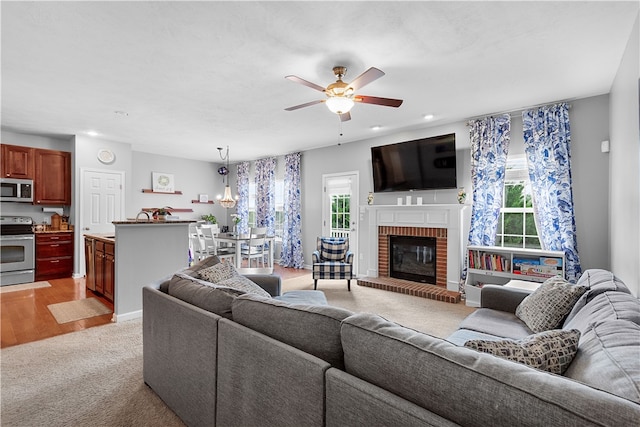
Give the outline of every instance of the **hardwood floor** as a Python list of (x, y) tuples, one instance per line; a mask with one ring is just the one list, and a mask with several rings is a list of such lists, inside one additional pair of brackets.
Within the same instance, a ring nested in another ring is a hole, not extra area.
[[(11, 292), (0, 294), (0, 348), (4, 348), (25, 343), (44, 339), (50, 337), (110, 323), (112, 313), (62, 324), (59, 325), (47, 307), (51, 304), (88, 298), (96, 298), (113, 310), (113, 304), (100, 295), (86, 289), (84, 278), (78, 279), (61, 279), (49, 280), (51, 287)], [(305, 270), (285, 268), (275, 265), (274, 274), (280, 275), (283, 280), (308, 274), (310, 270)]]

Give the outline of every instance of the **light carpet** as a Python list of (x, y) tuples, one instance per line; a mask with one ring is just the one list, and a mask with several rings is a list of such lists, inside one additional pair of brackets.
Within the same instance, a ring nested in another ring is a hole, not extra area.
[(39, 341), (1, 349), (1, 426), (44, 426), (55, 427), (62, 426), (75, 427), (98, 426), (184, 426), (179, 419), (143, 381), (142, 320), (113, 323)]
[(37, 281), (39, 282), (34, 282), (21, 284), (11, 285), (0, 286), (0, 294), (25, 290), (36, 289), (40, 288), (51, 287), (51, 284), (47, 281)]
[[(475, 309), (467, 306), (463, 302), (456, 304), (434, 300), (357, 285), (355, 278), (351, 283), (351, 292), (347, 290), (347, 280), (319, 280), (317, 289), (324, 292), (330, 305), (341, 307), (357, 313), (364, 312), (378, 314), (386, 319), (421, 332), (442, 338), (446, 338), (457, 329), (458, 324)], [(313, 290), (313, 281), (311, 273), (310, 274), (282, 281), (282, 293), (292, 290)]]
[(113, 311), (95, 298), (89, 298), (85, 299), (77, 300), (47, 305), (47, 307), (59, 324), (61, 324), (101, 315), (110, 313)]

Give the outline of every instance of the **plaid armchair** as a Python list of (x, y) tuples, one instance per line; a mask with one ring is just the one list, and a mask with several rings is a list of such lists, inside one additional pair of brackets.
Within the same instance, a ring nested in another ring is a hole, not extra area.
[(313, 267), (314, 291), (317, 287), (317, 279), (346, 279), (348, 284), (348, 289), (350, 292), (350, 282), (353, 277), (353, 253), (349, 251), (349, 238), (342, 238), (317, 237), (317, 250), (313, 252), (312, 256), (313, 262)]

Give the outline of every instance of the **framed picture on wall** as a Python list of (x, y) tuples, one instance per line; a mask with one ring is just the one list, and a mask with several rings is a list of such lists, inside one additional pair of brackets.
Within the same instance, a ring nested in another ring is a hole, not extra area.
[(154, 192), (168, 192), (172, 193), (175, 191), (174, 176), (175, 175), (161, 172), (152, 172), (152, 188)]

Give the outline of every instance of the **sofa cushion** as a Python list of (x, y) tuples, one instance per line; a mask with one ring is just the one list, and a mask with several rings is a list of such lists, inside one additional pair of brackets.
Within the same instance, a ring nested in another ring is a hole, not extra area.
[[(198, 276), (197, 274), (200, 270), (214, 265), (220, 263), (220, 259), (216, 256), (212, 256), (196, 262), (191, 266), (178, 271), (178, 273), (185, 274), (189, 276), (197, 278)], [(170, 281), (171, 280), (167, 280), (161, 284), (159, 289), (164, 293), (168, 293), (168, 289)]]
[(563, 330), (559, 329), (541, 332), (516, 341), (510, 340), (469, 340), (463, 346), (479, 351), (527, 365), (539, 369), (561, 375), (571, 363), (578, 349), (578, 344), (580, 336), (580, 330)]
[(485, 308), (479, 308), (464, 319), (459, 325), (459, 329), (467, 329), (503, 338), (514, 339), (521, 339), (534, 333), (530, 328), (513, 313)]
[(593, 324), (582, 336), (576, 357), (565, 373), (565, 376), (640, 404), (640, 325), (624, 320), (612, 320)]
[(243, 294), (243, 292), (235, 289), (216, 285), (206, 282), (183, 273), (176, 273), (172, 278), (169, 284), (168, 291), (169, 295), (173, 296), (195, 306), (227, 318), (231, 319), (232, 315), (231, 304), (236, 297)]
[(540, 332), (558, 328), (569, 313), (576, 302), (586, 290), (586, 287), (573, 285), (561, 278), (554, 277), (547, 280), (536, 290), (524, 299), (518, 306), (515, 314), (519, 318), (534, 332)]
[(340, 337), (341, 321), (354, 313), (341, 308), (324, 305), (292, 304), (274, 299), (269, 299), (250, 294), (246, 294), (236, 299), (232, 305), (233, 320), (256, 331), (297, 348), (324, 360), (334, 366), (340, 369), (344, 368), (342, 347)]
[(532, 426), (563, 425), (572, 426), (636, 425), (640, 415), (640, 406), (630, 401), (588, 386), (572, 379), (531, 368), (521, 364), (454, 345), (446, 341), (398, 325), (372, 314), (360, 313), (345, 319), (341, 331), (346, 372), (389, 391), (460, 425)]
[(563, 329), (578, 329), (584, 333), (592, 323), (608, 320), (628, 320), (640, 325), (640, 301), (630, 294), (619, 292), (606, 292), (598, 295), (579, 311), (575, 314), (573, 318), (565, 322)]
[(589, 269), (583, 273), (577, 283), (577, 285), (586, 286), (588, 289), (578, 300), (565, 320), (565, 325), (569, 323), (582, 309), (600, 294), (608, 292), (615, 292), (619, 293), (630, 294), (630, 291), (622, 281), (613, 275), (610, 271), (599, 269)]
[(292, 290), (294, 291), (289, 291), (280, 296), (276, 296), (275, 299), (289, 303), (298, 304), (323, 305), (328, 305), (328, 303), (324, 292), (316, 290)]

